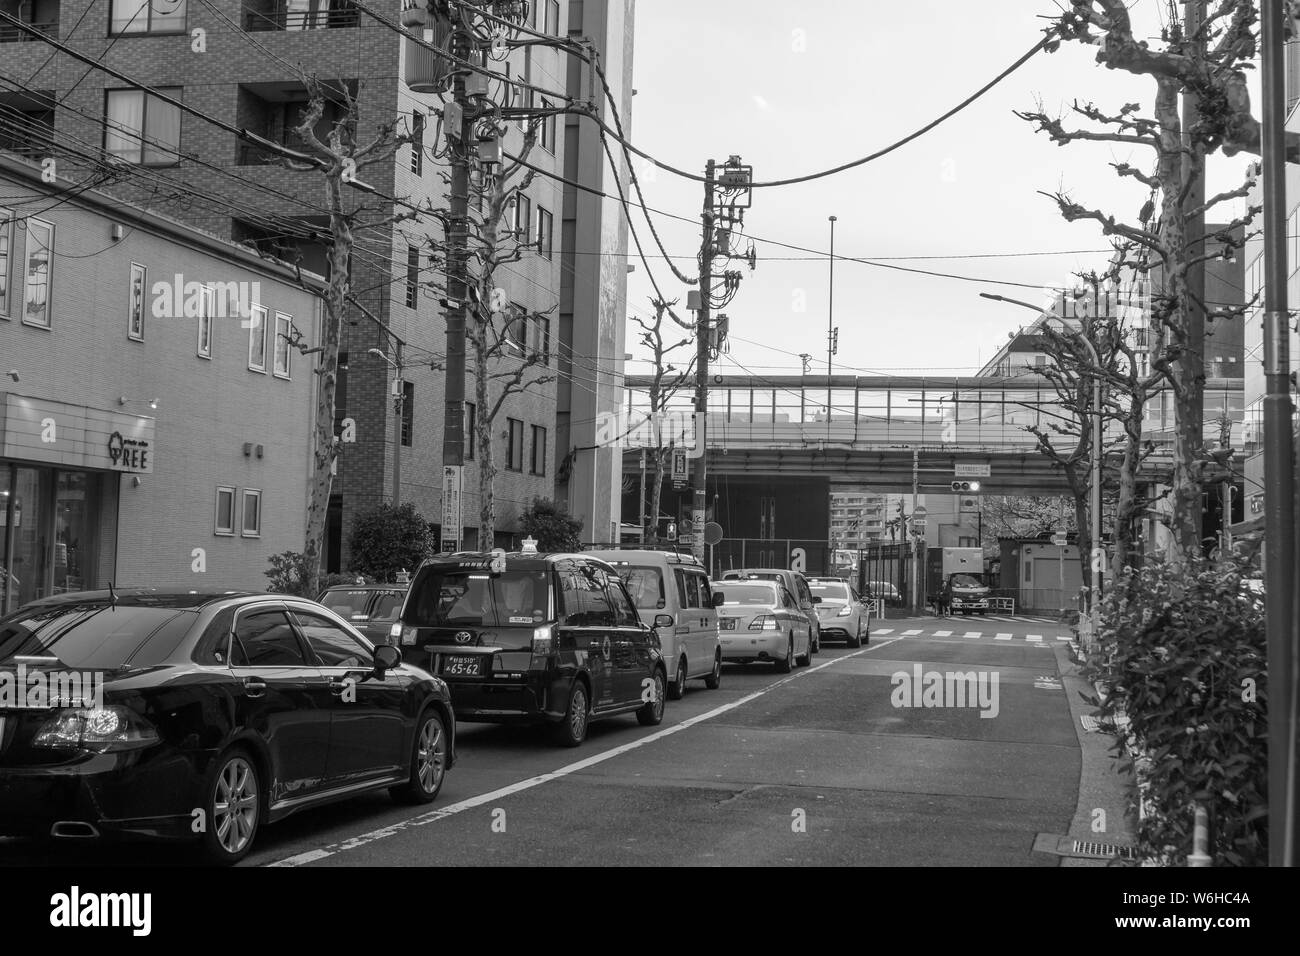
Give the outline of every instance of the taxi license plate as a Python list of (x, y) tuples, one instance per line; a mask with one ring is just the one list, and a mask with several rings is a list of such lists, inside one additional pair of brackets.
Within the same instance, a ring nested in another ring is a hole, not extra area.
[(454, 655), (445, 658), (442, 668), (442, 674), (449, 676), (483, 676), (483, 658), (479, 656), (458, 656)]
[(734, 630), (736, 627), (736, 619), (732, 618), (724, 618), (719, 620), (719, 625), (721, 629), (728, 630)]

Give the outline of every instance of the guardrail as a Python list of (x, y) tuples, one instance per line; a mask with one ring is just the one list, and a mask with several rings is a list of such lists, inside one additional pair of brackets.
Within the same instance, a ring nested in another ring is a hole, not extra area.
[(246, 10), (244, 27), (247, 32), (286, 31), (300, 31), (333, 28), (350, 28), (359, 26), (359, 10), (342, 8), (341, 9), (310, 11), (270, 11), (263, 13)]
[(1015, 599), (1010, 597), (989, 597), (988, 600), (989, 609), (1013, 615), (1016, 613), (1015, 608)]

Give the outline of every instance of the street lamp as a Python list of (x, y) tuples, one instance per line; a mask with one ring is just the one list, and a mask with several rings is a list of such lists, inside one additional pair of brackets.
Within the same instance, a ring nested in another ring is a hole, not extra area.
[[(1092, 429), (1090, 499), (1092, 554), (1090, 558), (1092, 565), (1090, 603), (1091, 607), (1090, 640), (1095, 638), (1099, 618), (1101, 563), (1098, 559), (1101, 539), (1101, 437), (1102, 427), (1101, 376), (1093, 375), (1092, 415), (1094, 420)], [(1045, 316), (1052, 313), (1030, 303), (995, 294), (980, 292), (980, 296), (987, 299), (1022, 306)], [(1101, 361), (1096, 348), (1085, 334), (1078, 337), (1087, 348), (1096, 366), (1100, 369)]]

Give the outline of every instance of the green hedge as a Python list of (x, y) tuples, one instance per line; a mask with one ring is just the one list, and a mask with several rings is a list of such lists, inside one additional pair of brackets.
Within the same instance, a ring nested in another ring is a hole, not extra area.
[[(1192, 848), (1195, 804), (1203, 805), (1210, 814), (1210, 852), (1214, 866), (1267, 865), (1267, 654), (1262, 601), (1242, 584), (1248, 565), (1234, 558), (1223, 562), (1197, 561), (1181, 572), (1161, 563), (1130, 571), (1104, 598), (1097, 644), (1091, 646), (1084, 674), (1110, 691), (1100, 699), (1087, 697), (1105, 719), (1127, 716), (1129, 738), (1148, 759), (1141, 760), (1147, 816), (1138, 823), (1139, 853), (1147, 861), (1183, 867)], [(1123, 734), (1116, 745), (1132, 770)]]

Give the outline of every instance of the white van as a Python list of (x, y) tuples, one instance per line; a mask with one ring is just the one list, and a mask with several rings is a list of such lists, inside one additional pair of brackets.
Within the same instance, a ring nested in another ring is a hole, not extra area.
[(663, 658), (668, 668), (668, 698), (676, 700), (683, 696), (687, 679), (702, 679), (710, 690), (720, 687), (722, 658), (714, 596), (703, 565), (692, 556), (664, 551), (632, 549), (611, 549), (582, 552), (610, 563), (626, 584), (643, 622), (657, 630), (661, 641)]

